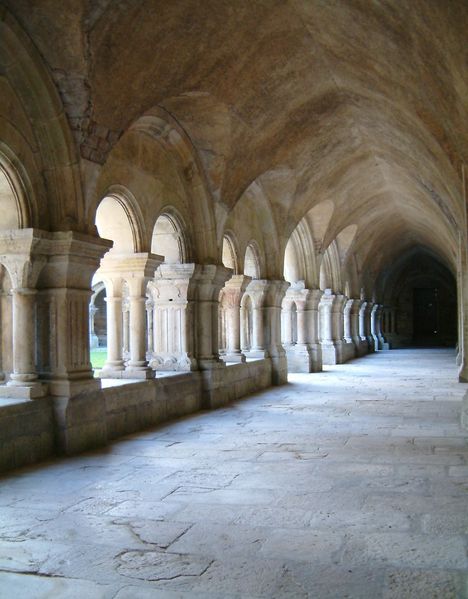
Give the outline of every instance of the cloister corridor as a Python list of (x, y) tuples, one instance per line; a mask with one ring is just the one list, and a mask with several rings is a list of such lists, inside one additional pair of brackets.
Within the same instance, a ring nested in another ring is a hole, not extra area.
[(264, 391), (221, 409), (197, 414), (121, 440), (105, 449), (62, 460), (57, 459), (4, 476), (0, 484), (0, 599), (23, 598), (196, 599), (271, 598), (460, 598), (468, 596), (468, 443), (459, 425), (460, 402), (467, 385), (457, 383), (454, 352), (446, 349), (381, 351), (344, 365), (326, 367), (323, 373), (289, 375), (289, 384)]

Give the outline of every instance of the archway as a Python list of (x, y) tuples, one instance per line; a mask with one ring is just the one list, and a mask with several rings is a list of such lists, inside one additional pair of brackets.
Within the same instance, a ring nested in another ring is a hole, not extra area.
[[(122, 301), (124, 288), (122, 278), (118, 271), (114, 273), (108, 272), (106, 267), (101, 266), (96, 272), (92, 281), (92, 286), (95, 292), (90, 304), (90, 330), (90, 360), (94, 369), (100, 368), (122, 370), (124, 365), (123, 354), (123, 337), (128, 336), (128, 319), (124, 321)], [(138, 232), (136, 222), (132, 216), (131, 208), (124, 198), (116, 195), (105, 196), (97, 208), (95, 222), (99, 235), (103, 238), (113, 240), (113, 246), (106, 255), (110, 257), (128, 256), (134, 253), (138, 238)], [(101, 304), (101, 316), (105, 311), (105, 321), (101, 320), (101, 325), (97, 345), (93, 339), (92, 332), (95, 327), (94, 319), (96, 314), (96, 296)], [(105, 310), (102, 308), (105, 302)]]

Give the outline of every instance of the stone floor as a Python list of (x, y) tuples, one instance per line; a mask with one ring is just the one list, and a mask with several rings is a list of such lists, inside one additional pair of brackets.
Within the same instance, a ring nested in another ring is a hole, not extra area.
[(0, 479), (0, 598), (108, 599), (245, 598), (379, 598), (418, 599), (468, 597), (467, 573), (468, 495), (468, 443), (458, 424), (461, 399), (466, 387), (457, 383), (453, 352), (446, 350), (399, 351), (375, 354), (346, 365), (328, 367), (322, 374), (292, 375), (290, 385), (266, 391), (221, 410), (201, 414), (122, 440), (106, 450), (26, 469)]

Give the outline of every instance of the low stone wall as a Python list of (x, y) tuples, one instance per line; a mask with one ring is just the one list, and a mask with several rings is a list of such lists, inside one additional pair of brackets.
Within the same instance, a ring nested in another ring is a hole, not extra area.
[(46, 398), (33, 401), (17, 401), (13, 402), (8, 400), (0, 408), (0, 471), (16, 468), (45, 459), (53, 455), (55, 446), (54, 431), (54, 419), (51, 401)]
[(57, 454), (73, 455), (92, 448), (100, 447), (121, 436), (142, 430), (175, 418), (196, 412), (203, 408), (215, 408), (229, 403), (254, 392), (271, 386), (272, 376), (271, 362), (267, 359), (240, 364), (233, 364), (221, 369), (216, 384), (216, 402), (207, 402), (207, 398), (211, 397), (203, 372), (190, 372), (86, 392), (71, 398), (51, 398), (0, 405), (0, 472), (43, 460)]

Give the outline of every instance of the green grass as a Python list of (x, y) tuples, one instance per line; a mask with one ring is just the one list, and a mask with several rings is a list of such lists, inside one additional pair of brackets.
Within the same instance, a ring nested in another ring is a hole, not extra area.
[(99, 369), (103, 367), (106, 361), (107, 357), (107, 348), (98, 348), (90, 350), (90, 358), (93, 369)]

